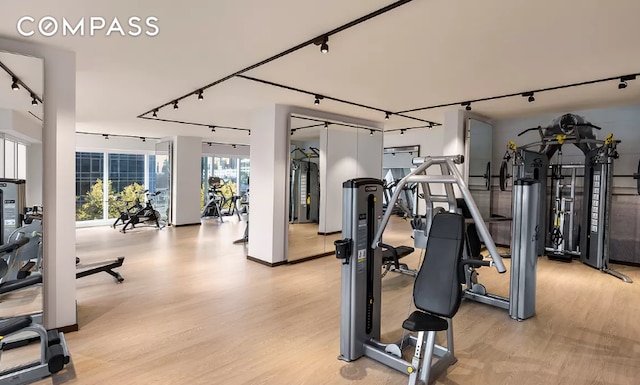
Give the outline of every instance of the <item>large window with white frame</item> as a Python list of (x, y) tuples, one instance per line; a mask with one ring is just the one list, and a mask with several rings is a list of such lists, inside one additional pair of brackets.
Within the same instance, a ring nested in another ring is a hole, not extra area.
[(83, 223), (109, 220), (115, 218), (119, 215), (119, 209), (124, 209), (124, 206), (130, 204), (137, 198), (144, 202), (143, 191), (147, 189), (151, 191), (155, 188), (155, 174), (152, 169), (155, 162), (155, 155), (142, 153), (88, 152), (76, 152), (76, 220)]
[(21, 141), (8, 137), (0, 137), (0, 144), (2, 152), (2, 158), (1, 156), (2, 165), (0, 168), (0, 177), (10, 179), (26, 179), (27, 159), (26, 151), (27, 145)]

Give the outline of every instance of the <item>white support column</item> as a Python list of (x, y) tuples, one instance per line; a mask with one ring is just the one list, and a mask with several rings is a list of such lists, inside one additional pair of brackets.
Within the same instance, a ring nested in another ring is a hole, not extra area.
[(271, 265), (278, 264), (286, 260), (287, 230), (287, 221), (286, 194), (288, 182), (288, 168), (289, 156), (288, 152), (289, 106), (275, 105), (255, 112), (252, 121), (250, 164), (250, 188), (251, 192), (249, 230), (250, 238), (248, 256)]
[(44, 273), (43, 294), (44, 326), (48, 329), (76, 325), (75, 238), (75, 108), (76, 70), (74, 53), (39, 44), (9, 39), (0, 38), (0, 50), (42, 58), (44, 67), (44, 101), (43, 154), (43, 202), (44, 207), (43, 232)]
[(180, 137), (174, 137), (173, 153), (172, 182), (173, 193), (172, 198), (173, 225), (178, 226), (182, 225), (199, 224), (200, 220), (201, 163), (202, 145), (202, 139), (199, 137)]

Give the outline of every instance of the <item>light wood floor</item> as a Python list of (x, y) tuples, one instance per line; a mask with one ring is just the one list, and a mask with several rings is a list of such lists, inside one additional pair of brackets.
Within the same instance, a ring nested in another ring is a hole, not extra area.
[(294, 261), (323, 254), (335, 250), (334, 241), (341, 238), (341, 233), (325, 235), (318, 235), (319, 228), (317, 223), (298, 223), (288, 225), (288, 261)]
[[(207, 223), (201, 226), (160, 230), (148, 229), (122, 234), (109, 228), (79, 229), (77, 256), (98, 259), (125, 255), (124, 284), (115, 284), (108, 275), (88, 277), (77, 282), (80, 331), (67, 335), (74, 363), (70, 371), (38, 384), (279, 384), (406, 384), (407, 377), (366, 358), (350, 363), (339, 362), (340, 262), (331, 256), (299, 264), (271, 268), (245, 260), (246, 247), (230, 243), (241, 236), (245, 226), (229, 220), (223, 224)], [(512, 321), (504, 310), (469, 302), (463, 303), (454, 323), (457, 363), (436, 383), (450, 385), (479, 384), (600, 384), (640, 384), (640, 268), (618, 267), (637, 282), (630, 285), (576, 262), (565, 264), (540, 258), (538, 272), (537, 316), (523, 322)], [(402, 334), (401, 323), (409, 312), (412, 278), (390, 273), (383, 279), (383, 338), (394, 340)], [(507, 295), (509, 278), (483, 267), (480, 278), (492, 292)], [(407, 234), (385, 237), (386, 243), (408, 243)], [(417, 267), (418, 256), (407, 257), (411, 267)]]

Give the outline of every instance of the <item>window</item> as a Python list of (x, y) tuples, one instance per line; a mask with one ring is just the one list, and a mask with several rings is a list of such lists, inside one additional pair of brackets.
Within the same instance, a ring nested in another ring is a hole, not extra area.
[(246, 158), (220, 157), (202, 157), (201, 164), (201, 168), (202, 176), (201, 181), (202, 185), (201, 196), (201, 205), (203, 208), (206, 193), (208, 186), (208, 179), (213, 176), (222, 178), (225, 183), (231, 183), (230, 188), (230, 194), (237, 195), (241, 195), (249, 189), (249, 178), (250, 160)]
[[(115, 218), (119, 215), (119, 210), (125, 202), (131, 202), (137, 197), (144, 199), (140, 195), (143, 190), (148, 188), (151, 192), (155, 186), (155, 175), (154, 171), (155, 155), (97, 152), (76, 152), (76, 221), (99, 220)], [(115, 198), (120, 197), (120, 202)]]
[(5, 139), (4, 144), (5, 155), (4, 160), (5, 164), (4, 171), (4, 177), (10, 179), (16, 178), (16, 152), (15, 150), (16, 142), (10, 141), (12, 140)]
[(0, 134), (0, 177), (11, 179), (26, 179), (27, 175), (27, 145), (11, 138), (5, 137)]
[(17, 143), (17, 156), (16, 160), (17, 178), (26, 180), (26, 169), (27, 165), (26, 154), (26, 145), (21, 143)]

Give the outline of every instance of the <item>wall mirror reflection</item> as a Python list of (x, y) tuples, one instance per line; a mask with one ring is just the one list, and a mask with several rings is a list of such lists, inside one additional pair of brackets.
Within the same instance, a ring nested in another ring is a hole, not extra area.
[(26, 314), (34, 314), (42, 312), (42, 266), (44, 258), (42, 244), (42, 220), (43, 216), (42, 201), (42, 144), (44, 77), (42, 59), (0, 51), (0, 235), (0, 312), (0, 319)]
[(465, 168), (469, 189), (478, 207), (483, 218), (487, 219), (491, 217), (491, 162), (492, 156), (493, 128), (491, 124), (480, 120), (470, 118), (467, 120), (465, 142)]
[(344, 181), (359, 177), (368, 177), (381, 178), (382, 162), (382, 132), (377, 128), (355, 124), (336, 119), (328, 120), (315, 117), (292, 114), (290, 121), (290, 139), (288, 231), (288, 262), (294, 262), (334, 254), (333, 242), (341, 237), (342, 225), (342, 185)]
[(413, 158), (420, 156), (420, 145), (414, 145), (412, 146), (401, 146), (384, 148), (383, 159), (383, 177), (384, 183), (383, 206), (385, 210), (391, 209), (393, 214), (408, 218), (413, 217), (416, 213), (418, 185), (414, 183), (404, 186), (399, 199), (392, 208), (388, 208), (388, 203), (395, 192), (398, 182), (407, 175), (415, 168), (412, 163)]

